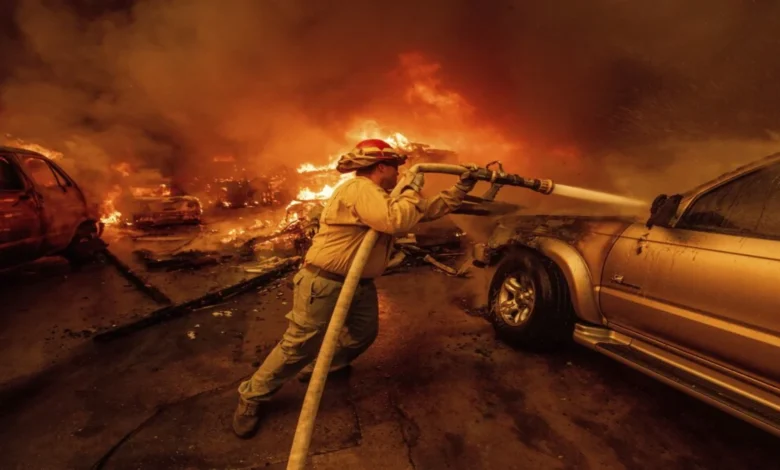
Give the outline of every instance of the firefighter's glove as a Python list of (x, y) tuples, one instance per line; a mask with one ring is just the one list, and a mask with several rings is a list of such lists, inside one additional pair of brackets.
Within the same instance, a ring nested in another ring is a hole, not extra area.
[(470, 171), (467, 171), (460, 175), (460, 180), (455, 184), (455, 188), (467, 193), (473, 190), (476, 185), (477, 180), (474, 174)]
[(407, 176), (407, 180), (409, 180), (405, 185), (403, 189), (413, 189), (415, 192), (420, 193), (424, 184), (424, 173), (419, 172), (412, 175)]

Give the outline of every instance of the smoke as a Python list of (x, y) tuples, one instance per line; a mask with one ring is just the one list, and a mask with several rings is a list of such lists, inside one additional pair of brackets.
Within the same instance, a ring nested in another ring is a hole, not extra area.
[[(274, 164), (319, 160), (350, 144), (344, 134), (355, 118), (364, 116), (445, 129), (423, 106), (410, 106), (406, 93), (410, 77), (399, 72), (401, 54), (417, 53), (440, 66), (437, 72), (442, 83), (459, 94), (462, 123), (489, 125), (483, 140), (523, 142), (523, 159), (536, 159), (534, 164), (515, 163), (516, 168), (602, 187), (632, 188), (631, 180), (649, 181), (664, 174), (666, 168), (696, 153), (693, 148), (712, 149), (711, 141), (768, 142), (780, 121), (780, 64), (773, 59), (779, 40), (780, 6), (769, 1), (709, 0), (688, 1), (658, 0), (653, 5), (617, 0), (561, 3), (501, 0), (480, 3), (464, 0), (371, 2), (239, 1), (226, 3), (206, 0), (77, 1), (17, 0), (5, 16), (0, 92), (0, 129), (2, 133), (49, 146), (72, 156), (83, 171), (98, 173), (123, 160), (170, 175), (205, 173), (214, 155), (233, 154), (257, 172)], [(473, 150), (468, 160), (486, 160)]]

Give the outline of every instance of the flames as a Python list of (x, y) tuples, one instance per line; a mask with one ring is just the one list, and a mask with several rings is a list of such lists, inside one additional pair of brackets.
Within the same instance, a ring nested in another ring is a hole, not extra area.
[(131, 187), (130, 190), (131, 194), (135, 197), (166, 197), (171, 196), (171, 189), (169, 185), (165, 184), (159, 184), (154, 186), (148, 187)]
[[(344, 134), (345, 139), (353, 145), (361, 140), (379, 138), (402, 151), (411, 151), (413, 145), (407, 135), (412, 135), (416, 142), (425, 142), (444, 150), (463, 145), (465, 139), (480, 142), (484, 140), (493, 144), (485, 148), (488, 154), (495, 154), (494, 149), (503, 146), (502, 150), (513, 148), (501, 137), (473, 126), (469, 120), (474, 110), (460, 94), (444, 88), (440, 77), (440, 66), (427, 60), (419, 54), (402, 54), (399, 59), (401, 75), (405, 81), (403, 98), (406, 103), (399, 115), (383, 111), (383, 116), (387, 116), (387, 122), (380, 124), (377, 120), (361, 118), (353, 121), (350, 127)], [(321, 200), (329, 198), (337, 187), (354, 176), (354, 174), (338, 175), (335, 171), (338, 157), (331, 156), (327, 164), (305, 163), (297, 169), (299, 174), (323, 173), (330, 172), (334, 175), (327, 181), (316, 187), (306, 186), (300, 189), (296, 199), (300, 201)]]
[[(499, 133), (493, 128), (478, 121), (473, 108), (462, 95), (445, 87), (440, 77), (440, 66), (427, 60), (418, 54), (406, 54), (399, 57), (399, 74), (392, 75), (399, 79), (397, 93), (389, 93), (385, 100), (379, 99), (371, 111), (382, 117), (381, 121), (364, 114), (346, 123), (345, 130), (338, 140), (341, 149), (334, 144), (326, 151), (332, 155), (321, 160), (303, 163), (296, 170), (302, 182), (292, 193), (295, 197), (288, 207), (301, 202), (328, 200), (340, 185), (354, 177), (354, 173), (340, 174), (335, 170), (339, 156), (361, 140), (376, 138), (384, 140), (397, 149), (412, 153), (422, 141), (437, 149), (457, 151), (458, 157), (470, 162), (514, 158), (522, 149), (522, 144)], [(117, 185), (108, 191), (101, 206), (101, 221), (108, 225), (120, 223), (122, 216), (115, 204), (123, 190)], [(121, 161), (111, 165), (112, 182), (134, 180), (137, 172), (129, 163)], [(131, 188), (121, 184), (134, 197), (170, 195), (170, 188), (162, 185), (158, 188)], [(32, 144), (21, 145), (56, 159), (62, 155)], [(214, 162), (234, 162), (236, 157), (229, 154), (218, 154), (211, 157)], [(230, 234), (229, 239), (242, 235), (237, 232)]]
[[(119, 185), (114, 185), (108, 192), (101, 204), (101, 216), (100, 221), (107, 226), (119, 224), (122, 220), (122, 213), (116, 208), (116, 201), (122, 194), (124, 189)], [(111, 170), (120, 175), (124, 178), (130, 176), (133, 170), (130, 164), (126, 162), (119, 162), (114, 164), (110, 165)]]
[(246, 233), (246, 229), (237, 228), (228, 230), (227, 236), (223, 237), (220, 241), (224, 244), (232, 243), (238, 239), (238, 238)]
[(101, 205), (101, 222), (106, 225), (110, 225), (117, 224), (121, 221), (122, 213), (115, 208), (115, 200), (121, 195), (122, 191), (121, 186), (115, 185), (108, 193), (106, 198)]
[(316, 165), (312, 163), (305, 163), (299, 166), (297, 170), (298, 174), (320, 174), (327, 175), (330, 181), (316, 191), (307, 186), (299, 190), (294, 201), (288, 206), (288, 208), (300, 201), (306, 201), (323, 200), (328, 199), (339, 185), (354, 176), (352, 173), (346, 174), (337, 174), (335, 170), (338, 162), (338, 157), (331, 157), (326, 165)]
[[(298, 174), (325, 173), (330, 173), (332, 181), (315, 190), (307, 186), (299, 190), (294, 203), (298, 201), (304, 201), (325, 200), (331, 197), (336, 188), (345, 182), (354, 177), (354, 173), (340, 174), (334, 173), (338, 163), (338, 157), (332, 156), (327, 164), (321, 165), (316, 165), (312, 163), (305, 163), (299, 166), (297, 170)], [(410, 141), (406, 136), (398, 132), (391, 133), (387, 135), (382, 135), (377, 124), (373, 121), (365, 121), (358, 128), (347, 133), (349, 136), (357, 136), (357, 140), (363, 140), (373, 138), (379, 138), (387, 142), (392, 146), (403, 151), (409, 149)]]
[(18, 138), (14, 138), (10, 136), (6, 136), (6, 138), (1, 140), (5, 140), (5, 144), (10, 146), (24, 149), (36, 152), (52, 160), (61, 160), (63, 157), (63, 153), (50, 149), (38, 144), (29, 142)]

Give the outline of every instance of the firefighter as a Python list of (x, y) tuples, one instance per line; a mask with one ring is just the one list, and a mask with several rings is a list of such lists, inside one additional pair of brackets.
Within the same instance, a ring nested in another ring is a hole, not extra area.
[(340, 158), (337, 169), (341, 173), (356, 172), (356, 177), (339, 186), (325, 205), (320, 220), (320, 227), (305, 257), (303, 265), (293, 279), (293, 307), (287, 315), (288, 326), (282, 338), (252, 377), (239, 385), (239, 402), (233, 418), (233, 431), (241, 438), (251, 437), (257, 430), (263, 405), (289, 380), (298, 374), (303, 381), (309, 377), (345, 278), (362, 240), (371, 228), (381, 234), (367, 262), (356, 290), (329, 373), (345, 369), (374, 342), (378, 332), (378, 299), (373, 279), (383, 274), (389, 259), (393, 234), (406, 233), (419, 222), (437, 219), (449, 213), (461, 205), (466, 194), (474, 188), (476, 180), (470, 172), (465, 172), (454, 186), (429, 199), (421, 198), (420, 191), (424, 182), (422, 173), (408, 177), (398, 198), (390, 198), (389, 193), (398, 183), (398, 167), (407, 159), (383, 140), (371, 139), (359, 142), (354, 150)]

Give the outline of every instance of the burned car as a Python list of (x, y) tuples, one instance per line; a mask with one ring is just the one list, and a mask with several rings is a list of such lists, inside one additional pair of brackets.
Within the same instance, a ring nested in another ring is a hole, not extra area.
[(647, 222), (614, 217), (513, 216), (500, 220), (487, 243), (476, 246), (474, 264), (494, 270), (487, 289), (491, 320), (499, 336), (519, 347), (534, 350), (548, 350), (572, 339), (766, 430), (780, 436), (780, 297), (776, 294), (780, 281), (780, 153), (739, 168), (683, 194), (657, 197)]
[(184, 194), (178, 187), (172, 187), (165, 183), (158, 183), (144, 186), (131, 188), (130, 194), (121, 198), (119, 204), (122, 209), (130, 214), (129, 221), (137, 227), (142, 228), (160, 227), (173, 225), (200, 224), (203, 211), (200, 201), (197, 197)]
[(57, 254), (62, 255), (75, 264), (84, 262), (97, 250), (104, 246), (100, 238), (102, 229), (97, 208), (89, 205), (83, 192), (72, 178), (56, 163), (38, 153), (18, 148), (0, 147), (0, 269), (9, 268), (44, 256)]
[(180, 224), (200, 224), (203, 209), (198, 198), (191, 196), (146, 196), (133, 198), (134, 209), (131, 213), (133, 224), (139, 228), (175, 225)]

